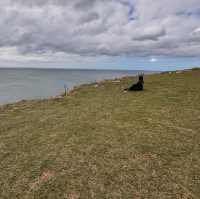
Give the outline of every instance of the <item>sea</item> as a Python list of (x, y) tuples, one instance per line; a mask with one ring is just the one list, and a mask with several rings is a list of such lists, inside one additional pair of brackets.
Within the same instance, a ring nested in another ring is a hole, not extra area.
[(69, 91), (74, 87), (82, 84), (94, 82), (108, 79), (112, 79), (119, 78), (125, 76), (133, 76), (138, 74), (142, 72), (145, 73), (151, 73), (151, 71), (121, 70), (96, 70), (62, 69), (16, 69), (0, 68), (0, 105), (17, 102), (23, 100), (42, 99), (55, 96), (64, 93), (65, 86)]

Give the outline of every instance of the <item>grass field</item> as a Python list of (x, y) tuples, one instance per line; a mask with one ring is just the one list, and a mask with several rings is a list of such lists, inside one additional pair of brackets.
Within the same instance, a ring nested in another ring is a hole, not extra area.
[(82, 86), (74, 91), (68, 96), (61, 98), (38, 101), (25, 101), (11, 105), (1, 106), (0, 111), (0, 199), (40, 199), (76, 199), (81, 198), (112, 199), (200, 199), (200, 69), (187, 71), (157, 74), (145, 76), (145, 90), (141, 92), (123, 92), (123, 88), (136, 81), (136, 77), (127, 77), (117, 81), (106, 81)]

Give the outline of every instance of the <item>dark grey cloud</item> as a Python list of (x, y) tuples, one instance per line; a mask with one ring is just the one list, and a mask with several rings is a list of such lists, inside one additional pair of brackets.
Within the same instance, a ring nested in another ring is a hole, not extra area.
[(84, 14), (80, 19), (80, 23), (87, 23), (91, 22), (95, 20), (97, 20), (101, 17), (95, 12), (91, 12), (87, 14)]
[(172, 1), (166, 0), (77, 0), (70, 1), (62, 0), (1, 0), (0, 5), (0, 48), (11, 47), (16, 48), (20, 54), (32, 53), (33, 54), (60, 53), (71, 54), (83, 56), (99, 56), (103, 55), (114, 56), (126, 55), (149, 56), (158, 56), (162, 55), (169, 56), (200, 56), (200, 18), (199, 14), (200, 7), (199, 0), (176, 0)]

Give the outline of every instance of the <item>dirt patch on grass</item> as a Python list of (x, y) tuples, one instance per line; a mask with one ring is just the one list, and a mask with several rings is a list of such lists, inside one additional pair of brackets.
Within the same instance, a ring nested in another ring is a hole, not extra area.
[(80, 195), (75, 193), (70, 193), (69, 195), (67, 194), (63, 197), (66, 199), (76, 199), (80, 198)]
[(55, 173), (52, 171), (46, 171), (42, 173), (41, 176), (38, 177), (34, 182), (30, 184), (30, 189), (33, 190), (38, 190), (42, 185), (55, 177)]

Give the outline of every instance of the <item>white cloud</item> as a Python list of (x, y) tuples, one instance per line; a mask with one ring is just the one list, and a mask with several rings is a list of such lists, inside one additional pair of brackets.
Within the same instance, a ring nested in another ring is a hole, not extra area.
[(193, 32), (192, 31), (193, 35), (197, 35), (200, 36), (200, 27), (198, 28), (196, 28)]
[(154, 57), (150, 58), (150, 60), (148, 61), (153, 62), (158, 62), (158, 59), (156, 58), (152, 58)]
[(22, 55), (18, 53), (15, 47), (3, 47), (5, 48), (0, 48), (0, 60), (3, 61), (7, 61), (16, 62), (20, 61), (21, 62), (38, 61), (44, 62), (49, 61), (49, 57), (46, 55), (45, 54), (41, 55), (29, 54), (25, 56)]
[[(75, 0), (71, 1), (61, 0), (1, 0), (0, 5), (0, 59), (30, 59), (49, 60), (53, 57), (58, 60), (61, 58), (57, 55), (62, 53), (62, 59), (69, 57), (75, 59), (78, 57), (105, 56), (151, 56), (152, 54), (156, 56), (200, 56), (200, 31), (199, 27), (200, 15), (200, 7), (199, 0), (175, 0), (171, 1), (167, 0)], [(6, 55), (6, 49), (16, 49), (15, 53), (11, 52)], [(149, 60), (155, 62), (156, 58)]]

